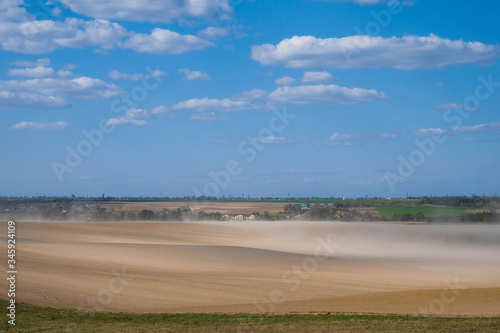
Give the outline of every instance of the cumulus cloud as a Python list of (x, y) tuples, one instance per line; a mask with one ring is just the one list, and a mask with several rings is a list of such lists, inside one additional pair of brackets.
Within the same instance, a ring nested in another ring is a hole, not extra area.
[(40, 67), (20, 69), (13, 69), (9, 70), (9, 75), (27, 77), (31, 79), (9, 80), (0, 80), (0, 101), (3, 108), (33, 108), (37, 109), (58, 108), (66, 107), (69, 105), (65, 99), (67, 97), (86, 99), (105, 99), (115, 97), (124, 94), (124, 90), (113, 84), (109, 84), (104, 81), (84, 76), (72, 79), (67, 77), (74, 75), (70, 72), (66, 71), (56, 71), (51, 68), (38, 66)]
[(358, 88), (347, 88), (332, 84), (330, 85), (312, 85), (292, 87), (287, 86), (278, 88), (269, 95), (269, 100), (277, 102), (297, 104), (313, 104), (336, 105), (346, 105), (383, 99), (387, 98), (383, 92)]
[(2, 22), (0, 25), (0, 44), (3, 50), (24, 53), (30, 53), (35, 54), (51, 52), (59, 48), (67, 47), (70, 48), (78, 48), (94, 46), (106, 50), (115, 47), (117, 42), (130, 35), (125, 28), (118, 24), (103, 20), (97, 20), (87, 21), (80, 19), (68, 18), (63, 21), (53, 21), (49, 20), (37, 21), (11, 22)]
[(210, 80), (210, 76), (207, 74), (200, 71), (193, 71), (187, 68), (181, 68), (183, 69), (179, 69), (179, 72), (184, 74), (184, 75), (183, 79), (187, 81), (204, 80)]
[(226, 112), (231, 111), (236, 111), (247, 110), (252, 109), (252, 104), (248, 101), (238, 100), (234, 100), (230, 98), (219, 99), (209, 98), (197, 98), (191, 99), (178, 103), (173, 106), (174, 109), (185, 109), (199, 111), (201, 112), (206, 111), (213, 110)]
[(170, 112), (170, 108), (163, 106), (159, 106), (149, 110), (143, 109), (138, 109), (134, 108), (130, 109), (122, 116), (108, 119), (106, 123), (108, 125), (121, 126), (125, 125), (134, 126), (144, 126), (150, 124), (146, 119), (168, 115)]
[(196, 113), (190, 116), (188, 120), (195, 121), (205, 122), (218, 121), (230, 119), (227, 116), (221, 115), (214, 112), (199, 112), (201, 113)]
[(0, 3), (0, 22), (11, 21), (21, 21), (30, 19), (33, 16), (27, 12), (25, 8), (19, 6), (24, 5), (24, 0), (2, 0)]
[(267, 97), (268, 93), (267, 91), (260, 89), (254, 89), (247, 91), (243, 91), (243, 92), (233, 97), (236, 100), (250, 101), (254, 100), (263, 99)]
[(126, 125), (135, 126), (144, 126), (148, 124), (149, 123), (145, 120), (141, 119), (135, 119), (127, 117), (118, 117), (116, 118), (112, 118), (107, 121), (106, 124), (112, 126), (122, 126)]
[(227, 0), (189, 0), (185, 1), (173, 0), (140, 0), (136, 1), (122, 0), (107, 1), (93, 0), (59, 0), (64, 4), (69, 7), (72, 11), (89, 17), (112, 20), (144, 22), (158, 22), (169, 23), (173, 20), (196, 18), (200, 18), (204, 19), (213, 18), (220, 14), (228, 14), (233, 11)]
[(103, 49), (111, 49), (115, 47), (113, 46), (123, 38), (131, 34), (126, 29), (119, 24), (104, 20), (94, 20), (90, 21), (79, 22), (81, 27), (81, 28), (77, 30), (74, 36), (65, 37), (56, 39), (57, 44), (63, 47), (76, 48), (81, 48), (91, 46), (98, 46)]
[(68, 123), (60, 121), (61, 122), (23, 122), (13, 125), (9, 128), (19, 130), (43, 130), (58, 131), (63, 130), (69, 128), (70, 125)]
[(310, 71), (306, 71), (308, 72), (304, 72), (301, 82), (306, 83), (323, 83), (331, 81), (337, 79), (335, 76), (330, 73), (326, 71), (318, 72)]
[(198, 32), (198, 35), (205, 38), (214, 39), (224, 37), (229, 35), (231, 30), (227, 27), (213, 27), (211, 26)]
[(117, 70), (113, 70), (107, 75), (110, 77), (114, 80), (138, 80), (144, 77), (144, 75), (139, 73), (133, 74), (129, 74), (120, 72)]
[(59, 70), (57, 71), (50, 67), (37, 66), (37, 67), (26, 68), (18, 69), (9, 69), (8, 74), (10, 76), (24, 77), (31, 78), (69, 78), (73, 76), (72, 72), (64, 70)]
[(323, 39), (310, 36), (296, 36), (282, 40), (278, 45), (268, 44), (252, 46), (252, 59), (264, 65), (282, 65), (293, 68), (307, 68), (314, 67), (351, 69), (387, 67), (406, 70), (425, 69), (438, 69), (453, 65), (471, 64), (490, 65), (496, 63), (500, 55), (500, 48), (496, 45), (488, 45), (478, 42), (465, 42), (461, 40), (454, 41), (431, 34), (430, 36), (408, 36), (387, 38), (366, 36), (352, 36), (341, 38), (331, 38)]
[(40, 79), (20, 80), (0, 81), (0, 89), (7, 91), (32, 91), (51, 96), (72, 97), (86, 99), (105, 99), (118, 96), (124, 93), (122, 89), (113, 84), (109, 84), (101, 80), (88, 77), (81, 77), (73, 79), (56, 79), (48, 78)]
[(260, 109), (264, 108), (262, 104), (256, 103), (257, 100), (266, 98), (267, 92), (263, 90), (254, 89), (254, 90), (244, 92), (238, 95), (228, 98), (221, 99), (209, 98), (194, 98), (178, 103), (173, 106), (173, 109), (179, 109), (192, 110), (201, 112), (210, 111), (219, 111), (224, 112), (239, 111)]
[(235, 111), (266, 109), (272, 108), (275, 103), (308, 104), (339, 105), (353, 104), (382, 99), (386, 99), (385, 93), (376, 91), (358, 88), (347, 88), (334, 85), (312, 85), (306, 86), (289, 87), (289, 86), (280, 87), (270, 93), (264, 90), (257, 89), (246, 91), (232, 97), (220, 99), (206, 97), (189, 99), (175, 104), (172, 108), (176, 110), (192, 110), (201, 112), (210, 111), (230, 112)]
[(280, 78), (275, 81), (275, 84), (280, 85), (284, 85), (286, 86), (294, 84), (296, 81), (297, 80), (289, 76), (285, 76)]
[(169, 54), (182, 54), (191, 51), (204, 49), (216, 45), (211, 42), (202, 39), (193, 35), (183, 35), (166, 29), (156, 28), (152, 30), (151, 34), (135, 34), (127, 40), (119, 44), (120, 48), (131, 49), (140, 53)]
[(51, 96), (40, 93), (34, 92), (15, 92), (3, 90), (0, 87), (0, 109), (48, 109), (63, 108), (69, 106), (65, 99), (59, 96)]
[(114, 80), (138, 80), (147, 77), (151, 76), (152, 77), (162, 77), (167, 75), (167, 73), (163, 71), (159, 70), (156, 70), (151, 73), (146, 75), (139, 73), (131, 74), (119, 72), (118, 70), (113, 70), (107, 75), (110, 77)]
[(19, 60), (9, 63), (9, 64), (13, 66), (26, 67), (40, 67), (38, 66), (46, 67), (51, 65), (50, 59), (48, 58), (43, 58), (33, 61)]
[[(36, 20), (32, 15), (28, 15), (19, 20), (9, 19), (0, 22), (0, 47), (5, 51), (33, 54), (47, 53), (62, 48), (74, 48), (97, 47), (96, 52), (102, 52), (113, 49), (117, 46), (143, 53), (174, 54), (180, 54), (190, 51), (203, 49), (214, 45), (213, 43), (192, 35), (183, 35), (169, 30), (157, 28), (148, 34), (130, 32), (120, 24), (109, 21), (103, 18), (88, 20), (73, 18), (67, 18), (63, 21), (45, 20)], [(169, 5), (173, 6), (186, 6), (192, 8), (195, 14), (205, 0), (194, 0), (189, 2), (167, 1), (163, 2), (153, 1), (160, 7)], [(140, 2), (120, 1), (107, 2), (99, 1), (95, 8), (121, 6), (144, 8)], [(9, 8), (21, 8), (22, 1), (8, 0)], [(94, 1), (83, 1), (79, 4), (87, 6)], [(131, 12), (135, 18), (139, 17), (137, 12)], [(154, 6), (147, 8), (157, 13)], [(48, 66), (48, 64), (38, 64), (32, 66)], [(207, 2), (212, 8), (217, 6)], [(161, 17), (165, 17), (165, 13), (160, 13)], [(154, 0), (142, 0), (148, 2)]]

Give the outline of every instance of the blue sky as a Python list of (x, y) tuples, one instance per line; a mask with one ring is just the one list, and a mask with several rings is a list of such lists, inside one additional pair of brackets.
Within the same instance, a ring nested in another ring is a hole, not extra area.
[(500, 73), (499, 68), (500, 4), (492, 1), (298, 0), (265, 0), (115, 1), (79, 0), (40, 1), (4, 0), (0, 5), (0, 155), (0, 196), (34, 195), (187, 196), (200, 195), (233, 196), (295, 196), (348, 197), (375, 196), (496, 194), (499, 188), (500, 142)]

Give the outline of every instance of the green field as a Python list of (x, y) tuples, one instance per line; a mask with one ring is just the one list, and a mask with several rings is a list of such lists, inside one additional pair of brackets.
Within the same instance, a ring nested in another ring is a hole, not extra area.
[(469, 214), (463, 209), (455, 207), (438, 206), (424, 205), (382, 205), (380, 206), (375, 206), (376, 210), (380, 213), (382, 217), (387, 219), (392, 218), (395, 214), (399, 214), (403, 215), (409, 213), (415, 215), (418, 213), (422, 213), (426, 217), (449, 216), (465, 216)]
[[(436, 317), (397, 315), (341, 314), (299, 314), (277, 315), (221, 314), (136, 314), (122, 313), (88, 312), (71, 309), (58, 309), (46, 307), (40, 307), (27, 304), (17, 303), (16, 326), (7, 323), (8, 317), (4, 315), (3, 322), (0, 327), (5, 332), (136, 332), (239, 332), (343, 332), (497, 332), (500, 325), (500, 317), (487, 318), (475, 317)], [(0, 306), (6, 311), (7, 301), (0, 299)]]

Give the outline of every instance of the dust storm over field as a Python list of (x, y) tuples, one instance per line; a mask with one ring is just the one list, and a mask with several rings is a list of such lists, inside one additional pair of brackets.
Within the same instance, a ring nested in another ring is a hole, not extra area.
[[(17, 226), (18, 252), (18, 300), (39, 305), (108, 311), (141, 312), (350, 312), (498, 316), (500, 297), (500, 225), (417, 225), (370, 223), (310, 222), (260, 222), (172, 223), (136, 222), (19, 222)], [(6, 247), (6, 238), (2, 236), (2, 248)], [(3, 280), (0, 285), (4, 289), (7, 283)]]

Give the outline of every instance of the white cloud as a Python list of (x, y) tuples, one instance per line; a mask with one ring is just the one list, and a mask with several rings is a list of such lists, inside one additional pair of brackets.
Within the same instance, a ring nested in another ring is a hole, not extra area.
[(78, 48), (94, 46), (105, 50), (112, 49), (117, 42), (130, 35), (121, 25), (103, 20), (84, 21), (84, 20), (72, 18), (68, 18), (63, 21), (53, 21), (49, 20), (37, 21), (11, 22), (4, 22), (0, 23), (0, 44), (5, 51), (10, 51), (22, 53), (30, 53), (34, 54), (51, 52), (61, 47)]
[(416, 131), (415, 132), (416, 135), (423, 136), (441, 135), (447, 133), (447, 131), (441, 128), (428, 128), (424, 129), (420, 129)]
[(139, 73), (130, 74), (126, 73), (120, 72), (117, 70), (113, 70), (107, 75), (110, 77), (114, 80), (133, 80), (131, 81), (139, 80), (146, 77), (162, 77), (167, 75), (167, 73), (165, 72), (160, 70), (156, 70), (146, 75)]
[(349, 134), (342, 134), (336, 133), (331, 136), (330, 136), (329, 140), (334, 141), (338, 141), (351, 140), (353, 137), (353, 135)]
[(201, 112), (212, 111), (228, 112), (237, 111), (265, 109), (272, 108), (272, 103), (315, 104), (333, 105), (342, 104), (353, 104), (386, 98), (385, 93), (374, 90), (369, 90), (357, 88), (347, 88), (334, 85), (309, 85), (311, 86), (286, 87), (279, 87), (270, 94), (264, 90), (257, 89), (246, 91), (232, 97), (220, 99), (204, 97), (205, 98), (193, 98), (176, 104), (171, 108), (177, 110), (183, 109), (186, 110), (192, 110)]
[(150, 110), (151, 115), (156, 116), (161, 115), (165, 115), (169, 113), (170, 113), (171, 109), (165, 106), (158, 106)]
[(120, 48), (131, 49), (140, 53), (171, 54), (182, 54), (191, 51), (204, 49), (216, 45), (211, 42), (202, 39), (193, 35), (183, 35), (166, 29), (154, 28), (151, 34), (135, 34), (127, 40), (119, 44)]
[(331, 141), (337, 142), (340, 141), (372, 141), (389, 140), (394, 139), (398, 137), (398, 135), (394, 134), (390, 134), (384, 133), (376, 135), (362, 135), (344, 134), (336, 133), (332, 135), (331, 135), (329, 139)]
[(39, 67), (24, 68), (22, 69), (9, 69), (8, 74), (9, 76), (13, 76), (33, 78), (69, 78), (73, 76), (72, 72), (64, 70), (59, 70), (57, 71), (50, 67), (37, 66)]
[(192, 110), (201, 112), (210, 111), (218, 111), (225, 112), (249, 110), (262, 109), (263, 105), (254, 102), (260, 99), (264, 99), (267, 95), (267, 91), (256, 89), (252, 89), (254, 90), (242, 92), (241, 94), (228, 98), (221, 99), (207, 98), (197, 98), (191, 99), (178, 103), (173, 106), (173, 109), (181, 109)]
[(432, 128), (420, 129), (414, 132), (414, 134), (423, 136), (438, 135), (448, 134), (451, 135), (474, 134), (484, 133), (491, 134), (500, 134), (500, 122), (494, 122), (490, 123), (485, 123), (477, 125), (467, 126), (463, 126), (455, 128), (451, 130), (447, 130), (439, 128)]
[(252, 109), (252, 104), (248, 101), (238, 100), (234, 100), (229, 98), (219, 99), (208, 98), (197, 98), (191, 99), (178, 103), (173, 106), (174, 109), (186, 109), (198, 111), (202, 112), (211, 110), (227, 112), (230, 111), (239, 111)]
[(144, 126), (148, 124), (150, 124), (146, 121), (141, 119), (134, 119), (126, 117), (116, 117), (118, 118), (113, 118), (109, 119), (106, 123), (107, 125), (116, 126), (122, 126), (126, 125), (135, 126)]
[[(32, 61), (18, 60), (10, 63), (10, 65), (22, 67), (36, 67), (41, 66), (45, 67), (50, 66), (51, 63), (49, 58), (43, 58)], [(72, 68), (67, 68), (70, 69)]]
[(70, 125), (68, 123), (60, 121), (60, 122), (43, 123), (39, 122), (23, 122), (13, 125), (9, 128), (19, 130), (43, 130), (58, 131), (63, 130), (69, 128)]
[(227, 27), (213, 27), (211, 26), (198, 32), (198, 35), (205, 38), (215, 39), (227, 36), (230, 34), (230, 29)]
[(42, 109), (63, 108), (69, 105), (64, 98), (57, 96), (51, 96), (35, 92), (15, 92), (3, 90), (0, 87), (0, 108), (19, 109)]
[(8, 91), (27, 91), (36, 92), (51, 96), (72, 97), (86, 99), (104, 99), (118, 96), (124, 93), (122, 89), (113, 84), (109, 84), (101, 80), (88, 77), (80, 77), (73, 79), (58, 79), (46, 78), (42, 79), (20, 80), (0, 81), (0, 89)]
[(223, 115), (217, 114), (214, 112), (200, 112), (194, 114), (189, 117), (189, 120), (194, 121), (208, 122), (213, 121), (227, 120), (229, 118)]
[(295, 36), (289, 39), (285, 39), (275, 46), (271, 44), (257, 45), (252, 46), (252, 59), (264, 65), (273, 65), (282, 64), (287, 67), (296, 68), (308, 68), (313, 67), (350, 69), (387, 67), (406, 70), (443, 68), (452, 65), (473, 64), (489, 65), (494, 64), (500, 56), (500, 48), (496, 45), (488, 45), (478, 42), (465, 42), (461, 40), (442, 39), (432, 34), (426, 37), (416, 36), (392, 37), (388, 38), (365, 36), (352, 36), (341, 38), (333, 38), (323, 39), (310, 36)]
[(56, 16), (56, 17), (61, 15), (62, 13), (62, 9), (60, 7), (56, 7), (51, 10), (52, 15)]
[[(500, 122), (494, 122), (488, 123), (470, 126), (464, 126), (448, 130), (440, 128), (425, 128), (410, 132), (402, 132), (398, 134), (391, 134), (385, 133), (374, 135), (359, 135), (343, 133), (335, 133), (329, 137), (329, 142), (321, 145), (332, 146), (336, 146), (341, 142), (348, 142), (344, 145), (356, 146), (358, 142), (369, 141), (377, 141), (392, 140), (397, 138), (401, 135), (433, 136), (447, 135), (451, 135), (458, 136), (466, 134), (472, 135), (475, 134), (484, 134), (495, 135), (500, 134)], [(481, 138), (467, 138), (465, 139), (460, 139), (459, 142), (478, 141), (486, 141)]]
[(284, 137), (281, 137), (269, 136), (267, 137), (266, 137), (259, 139), (259, 142), (263, 144), (286, 144), (297, 143), (302, 141), (304, 140), (298, 139), (292, 139)]
[(114, 48), (115, 44), (122, 40), (125, 37), (131, 34), (123, 27), (117, 23), (110, 22), (106, 20), (93, 20), (83, 22), (79, 21), (81, 28), (77, 30), (75, 34), (64, 38), (58, 38), (54, 41), (61, 47), (78, 48), (93, 46), (99, 46), (100, 48), (108, 50)]
[(394, 134), (382, 133), (382, 134), (375, 136), (374, 139), (383, 140), (393, 139), (398, 137), (398, 135)]
[(167, 73), (163, 71), (159, 70), (156, 70), (150, 74), (153, 77), (163, 77), (167, 75)]
[(183, 79), (187, 81), (202, 80), (210, 80), (210, 76), (207, 74), (200, 71), (191, 71), (190, 69), (186, 68), (183, 68), (178, 70), (180, 73), (184, 73), (184, 77)]
[(68, 6), (74, 12), (95, 18), (124, 21), (149, 22), (157, 22), (170, 23), (173, 19), (194, 18), (213, 18), (220, 14), (227, 14), (232, 12), (232, 8), (228, 4), (228, 0), (164, 0), (160, 1), (156, 0), (135, 0), (137, 1), (123, 0), (104, 1), (98, 0), (59, 0), (64, 4)]
[[(29, 15), (19, 20), (8, 19), (0, 22), (0, 47), (5, 51), (36, 54), (50, 52), (62, 48), (76, 48), (97, 47), (96, 52), (104, 52), (117, 46), (143, 53), (180, 54), (190, 51), (203, 49), (216, 44), (192, 35), (183, 35), (169, 30), (157, 28), (148, 34), (130, 32), (120, 24), (103, 19), (88, 20), (73, 18), (67, 18), (63, 21), (45, 20), (35, 20), (34, 16)], [(124, 6), (143, 8), (140, 2), (120, 1), (107, 2), (99, 0), (99, 5), (94, 6), (96, 10), (103, 7)], [(184, 4), (193, 10), (193, 15), (202, 6), (202, 2), (213, 8), (218, 6), (203, 0), (191, 0)], [(159, 7), (168, 6), (181, 7), (185, 5), (177, 1), (169, 1), (170, 5), (166, 2), (154, 1)], [(17, 7), (23, 2), (9, 0), (9, 8)], [(165, 12), (160, 13), (153, 6), (148, 8), (165, 18)], [(138, 12), (130, 12), (135, 18), (139, 17)], [(80, 3), (86, 6), (93, 1), (82, 2)], [(142, 2), (149, 2), (154, 0), (143, 0)], [(36, 64), (42, 66), (48, 66), (48, 64)]]
[(323, 83), (337, 79), (337, 78), (330, 73), (326, 71), (319, 72), (307, 71), (309, 72), (304, 72), (301, 82), (306, 83)]
[(33, 16), (27, 12), (25, 8), (18, 6), (24, 5), (24, 0), (2, 0), (0, 3), (0, 22), (9, 21), (21, 21), (30, 19)]
[(286, 86), (294, 84), (296, 81), (297, 80), (289, 76), (285, 76), (281, 78), (280, 78), (275, 81), (275, 84), (280, 85), (284, 85)]
[(370, 90), (358, 88), (347, 88), (332, 84), (330, 85), (314, 85), (291, 87), (280, 87), (273, 91), (269, 96), (269, 100), (277, 102), (297, 104), (313, 104), (336, 105), (347, 105), (376, 100), (385, 99), (387, 98), (383, 92), (379, 92), (375, 90)]
[(268, 94), (268, 92), (264, 90), (260, 89), (254, 89), (247, 91), (243, 91), (243, 92), (233, 97), (233, 99), (237, 100), (250, 101), (261, 99), (265, 99)]
[(435, 106), (435, 109), (446, 111), (452, 110), (463, 109), (464, 109), (464, 106), (462, 104), (450, 103), (448, 104), (442, 104)]
[[(66, 107), (68, 104), (65, 99), (67, 97), (86, 99), (105, 99), (121, 95), (125, 92), (116, 85), (109, 84), (101, 80), (88, 77), (81, 77), (70, 79), (58, 77), (59, 75), (66, 76), (66, 71), (55, 72), (44, 70), (33, 70), (27, 69), (11, 72), (10, 74), (26, 76), (39, 76), (40, 78), (21, 80), (0, 80), (0, 99), (3, 108), (33, 108), (37, 109), (56, 108)], [(50, 74), (54, 74), (55, 78), (43, 77)]]
[(455, 134), (466, 134), (481, 133), (496, 134), (500, 133), (500, 122), (494, 122), (492, 123), (488, 123), (471, 126), (465, 126), (459, 127), (453, 130), (452, 133)]
[(130, 109), (122, 116), (108, 119), (106, 123), (108, 125), (120, 126), (122, 125), (139, 126), (143, 126), (151, 124), (145, 119), (149, 119), (154, 117), (158, 117), (166, 115), (170, 113), (170, 108), (163, 106), (159, 106), (150, 110), (140, 109), (136, 109), (134, 108)]
[(63, 69), (72, 70), (80, 66), (75, 64), (69, 63), (67, 64), (64, 66), (63, 65)]
[(144, 77), (144, 75), (139, 73), (133, 74), (122, 73), (117, 70), (113, 70), (107, 75), (110, 77), (114, 80), (138, 80)]

